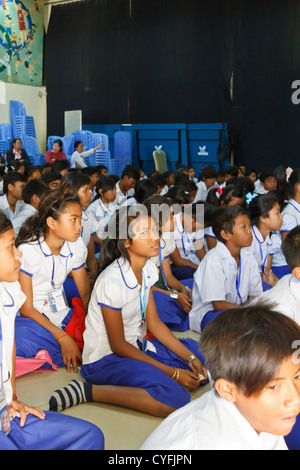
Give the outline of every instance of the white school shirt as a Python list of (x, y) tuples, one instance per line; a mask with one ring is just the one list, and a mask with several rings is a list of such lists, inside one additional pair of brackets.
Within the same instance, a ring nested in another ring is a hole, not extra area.
[(94, 153), (94, 149), (90, 149), (90, 150), (80, 153), (78, 151), (74, 151), (71, 158), (71, 168), (84, 168), (88, 166), (89, 165), (85, 162), (85, 158), (86, 158), (92, 154)]
[(160, 267), (160, 258), (163, 262), (164, 259), (169, 257), (171, 253), (173, 253), (176, 247), (175, 240), (174, 242), (173, 232), (163, 232), (161, 237), (160, 240), (160, 255), (151, 258), (151, 261), (158, 267)]
[(269, 433), (262, 433), (258, 434), (237, 408), (234, 404), (216, 395), (215, 391), (211, 390), (172, 413), (158, 426), (145, 442), (140, 450), (261, 450), (288, 450), (283, 437), (274, 435)]
[(293, 320), (300, 325), (300, 282), (295, 278), (293, 274), (287, 274), (281, 278), (273, 288), (265, 292), (260, 296), (252, 301), (251, 305), (261, 301), (271, 302), (274, 306), (274, 310), (275, 310), (287, 316)]
[[(124, 335), (127, 342), (138, 348), (138, 341), (141, 337), (141, 316), (140, 293), (143, 300), (146, 286), (146, 302), (148, 301), (149, 291), (158, 279), (157, 268), (149, 259), (143, 269), (145, 285), (143, 281), (142, 289), (138, 283), (129, 262), (122, 257), (116, 260), (112, 263), (101, 273), (97, 279), (91, 295), (86, 320), (86, 327), (84, 334), (83, 364), (91, 363), (99, 360), (103, 357), (112, 353), (101, 309), (102, 306), (115, 310), (121, 311), (124, 328)], [(147, 344), (148, 350), (156, 351), (155, 347), (148, 340)]]
[(267, 265), (268, 256), (271, 255), (273, 256), (277, 251), (281, 249), (281, 239), (278, 235), (274, 234), (268, 234), (265, 241), (259, 230), (256, 226), (252, 226), (253, 240), (251, 246), (247, 250), (251, 251), (256, 261), (261, 275), (262, 275)]
[(200, 264), (200, 260), (197, 254), (194, 246), (194, 242), (200, 240), (204, 241), (204, 229), (201, 229), (196, 232), (189, 233), (185, 231), (182, 225), (181, 218), (182, 212), (174, 215), (175, 223), (174, 236), (174, 240), (182, 258), (186, 259), (198, 265)]
[(204, 229), (204, 246), (207, 254), (208, 250), (209, 251), (207, 243), (207, 238), (212, 238), (216, 239), (216, 237), (213, 231), (212, 226), (209, 226)]
[(7, 200), (7, 195), (5, 194), (2, 196), (0, 196), (0, 210), (2, 210), (6, 215), (8, 219), (12, 222), (17, 215), (21, 208), (24, 204), (24, 201), (22, 200), (17, 200), (15, 207), (15, 211), (13, 212), (10, 207)]
[(194, 201), (196, 202), (201, 201), (205, 201), (207, 200), (207, 196), (210, 189), (220, 186), (216, 182), (212, 188), (207, 189), (206, 185), (204, 181), (201, 181), (196, 184), (198, 188)]
[(101, 198), (98, 198), (89, 205), (85, 212), (91, 217), (94, 223), (94, 228), (95, 232), (97, 231), (97, 227), (100, 221), (104, 219), (105, 219), (108, 223), (111, 217), (118, 208), (118, 206), (113, 203), (109, 203), (107, 207), (101, 200)]
[(95, 233), (95, 225), (94, 221), (86, 211), (82, 211), (82, 221), (81, 236), (83, 240), (86, 247), (87, 247), (90, 241), (91, 236)]
[[(279, 233), (286, 232), (290, 232), (294, 228), (300, 224), (300, 205), (292, 198), (285, 207), (283, 211), (282, 210), (283, 222)], [(273, 257), (273, 261), (272, 265), (277, 267), (278, 266), (283, 266), (287, 264), (285, 257), (281, 249), (276, 252), (276, 253)]]
[(118, 205), (119, 205), (123, 204), (128, 197), (134, 196), (135, 192), (133, 188), (127, 191), (125, 195), (124, 194), (120, 189), (119, 184), (119, 182), (117, 182), (116, 187), (116, 197), (115, 201), (111, 204)]
[[(48, 294), (54, 291), (59, 291), (63, 292), (63, 285), (68, 274), (73, 270), (79, 269), (86, 265), (87, 249), (81, 236), (74, 242), (64, 242), (59, 255), (54, 255), (46, 243), (42, 238), (36, 242), (21, 244), (17, 249), (22, 253), (21, 262), (21, 271), (32, 278), (33, 302), (34, 308), (44, 315), (56, 326), (60, 327), (62, 321), (70, 310), (69, 305), (53, 314), (49, 300)], [(55, 286), (51, 285), (52, 275)]]
[(17, 237), (21, 227), (26, 220), (30, 217), (34, 215), (38, 212), (32, 205), (25, 203), (20, 209), (17, 214), (14, 218), (12, 222), (13, 227), (15, 234), (16, 238)]
[(12, 374), (12, 356), (15, 337), (15, 318), (20, 307), (22, 306), (26, 299), (25, 295), (22, 291), (18, 281), (12, 283), (2, 282), (0, 284), (0, 318), (2, 331), (3, 345), (3, 366), (2, 375), (4, 383), (4, 387), (6, 398), (8, 405), (13, 401), (11, 383), (8, 379)]
[(240, 249), (240, 262), (239, 269), (235, 260), (227, 248), (224, 243), (218, 241), (216, 247), (212, 249), (207, 253), (194, 274), (194, 281), (192, 295), (192, 308), (189, 314), (189, 321), (190, 329), (201, 333), (201, 323), (204, 316), (207, 312), (215, 310), (212, 301), (226, 301), (238, 305), (244, 304), (248, 298), (262, 294), (262, 281), (256, 261), (252, 253), (244, 248)]

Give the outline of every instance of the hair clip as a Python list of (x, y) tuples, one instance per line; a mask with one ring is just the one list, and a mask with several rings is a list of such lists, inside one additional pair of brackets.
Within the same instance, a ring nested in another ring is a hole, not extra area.
[(251, 192), (247, 193), (246, 198), (247, 205), (248, 204), (250, 204), (252, 200), (258, 196), (258, 194), (256, 193), (252, 194)]
[(223, 192), (224, 188), (225, 187), (218, 187), (218, 189), (216, 191), (216, 197), (219, 199)]

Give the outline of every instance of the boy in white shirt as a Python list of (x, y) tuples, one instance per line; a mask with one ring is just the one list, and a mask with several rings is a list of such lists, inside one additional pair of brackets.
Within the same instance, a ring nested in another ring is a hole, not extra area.
[(134, 190), (136, 183), (140, 178), (140, 173), (138, 169), (131, 165), (127, 165), (124, 169), (122, 173), (121, 178), (116, 185), (116, 197), (114, 203), (115, 205), (119, 206), (125, 202), (128, 197), (134, 196)]
[(258, 267), (254, 257), (250, 250), (243, 250), (244, 247), (249, 247), (253, 239), (250, 221), (246, 210), (238, 206), (222, 206), (215, 211), (212, 222), (213, 231), (218, 241), (217, 246), (209, 251), (205, 256), (194, 275), (194, 280), (192, 300), (192, 308), (189, 315), (190, 330), (201, 332), (209, 321), (225, 309), (237, 307), (247, 302), (251, 298), (262, 294), (262, 282)]
[(22, 192), (28, 179), (22, 174), (17, 172), (10, 172), (5, 174), (3, 180), (3, 191), (4, 195), (0, 197), (0, 208), (6, 215), (11, 222), (15, 218), (24, 202), (22, 199)]
[(288, 233), (285, 239), (283, 247), (283, 253), (288, 264), (291, 274), (287, 274), (281, 278), (273, 288), (262, 295), (258, 300), (270, 302), (282, 313), (288, 316), (300, 325), (300, 226), (297, 226)]
[(300, 407), (300, 391), (299, 360), (292, 345), (300, 334), (300, 327), (292, 320), (262, 304), (255, 307), (247, 307), (227, 310), (208, 325), (201, 336), (200, 345), (210, 376), (212, 390), (169, 415), (150, 436), (142, 446), (142, 450), (290, 450), (299, 449), (299, 421), (297, 417)]

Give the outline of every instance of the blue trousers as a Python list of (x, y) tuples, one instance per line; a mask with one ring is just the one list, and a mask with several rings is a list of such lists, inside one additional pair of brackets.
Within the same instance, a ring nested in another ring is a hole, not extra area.
[(291, 272), (288, 266), (286, 265), (284, 266), (272, 267), (272, 271), (277, 278), (280, 279), (284, 276), (288, 274), (291, 274)]
[(0, 450), (104, 450), (104, 437), (102, 432), (98, 427), (91, 423), (86, 421), (56, 412), (46, 411), (46, 417), (43, 421), (32, 415), (27, 415), (25, 426), (20, 428), (20, 418), (14, 418), (11, 422), (11, 432), (6, 436), (0, 431)]
[[(180, 408), (189, 402), (191, 397), (187, 389), (182, 386), (177, 382), (169, 377), (158, 368), (145, 362), (127, 358), (122, 358), (114, 354), (111, 354), (95, 362), (88, 364), (84, 364), (81, 368), (81, 375), (86, 381), (96, 385), (112, 385), (142, 388), (146, 390), (154, 399), (166, 405), (176, 408)], [(156, 348), (156, 353), (148, 351), (147, 354), (151, 357), (169, 366), (188, 370), (192, 370), (185, 362), (155, 339), (151, 340)], [(198, 343), (191, 339), (181, 339), (180, 341), (199, 358), (204, 365), (204, 359), (199, 349)]]
[(172, 273), (176, 279), (181, 280), (179, 281), (184, 280), (189, 278), (193, 278), (193, 276), (196, 270), (193, 268), (189, 266), (176, 266), (173, 264), (171, 264), (171, 269)]
[[(176, 299), (171, 298), (170, 296), (162, 292), (158, 291), (153, 291), (154, 298), (158, 315), (162, 322), (167, 325), (170, 330), (175, 331), (187, 331), (189, 328), (189, 319), (186, 313), (179, 304)], [(181, 283), (188, 287), (192, 290), (194, 279), (190, 278), (181, 281)]]

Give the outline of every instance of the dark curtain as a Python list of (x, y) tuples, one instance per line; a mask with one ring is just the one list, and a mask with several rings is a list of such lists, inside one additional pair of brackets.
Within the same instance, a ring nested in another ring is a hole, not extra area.
[[(300, 107), (292, 104), (292, 82), (300, 78), (300, 0), (89, 0), (53, 7), (48, 32), (45, 39), (45, 78), (48, 94), (48, 134), (62, 135), (64, 131), (64, 110), (82, 109), (84, 124), (155, 123), (195, 123), (228, 122), (232, 138), (235, 160), (257, 168), (286, 163), (296, 166), (300, 149)], [(230, 81), (233, 72), (233, 103), (230, 97)]]

